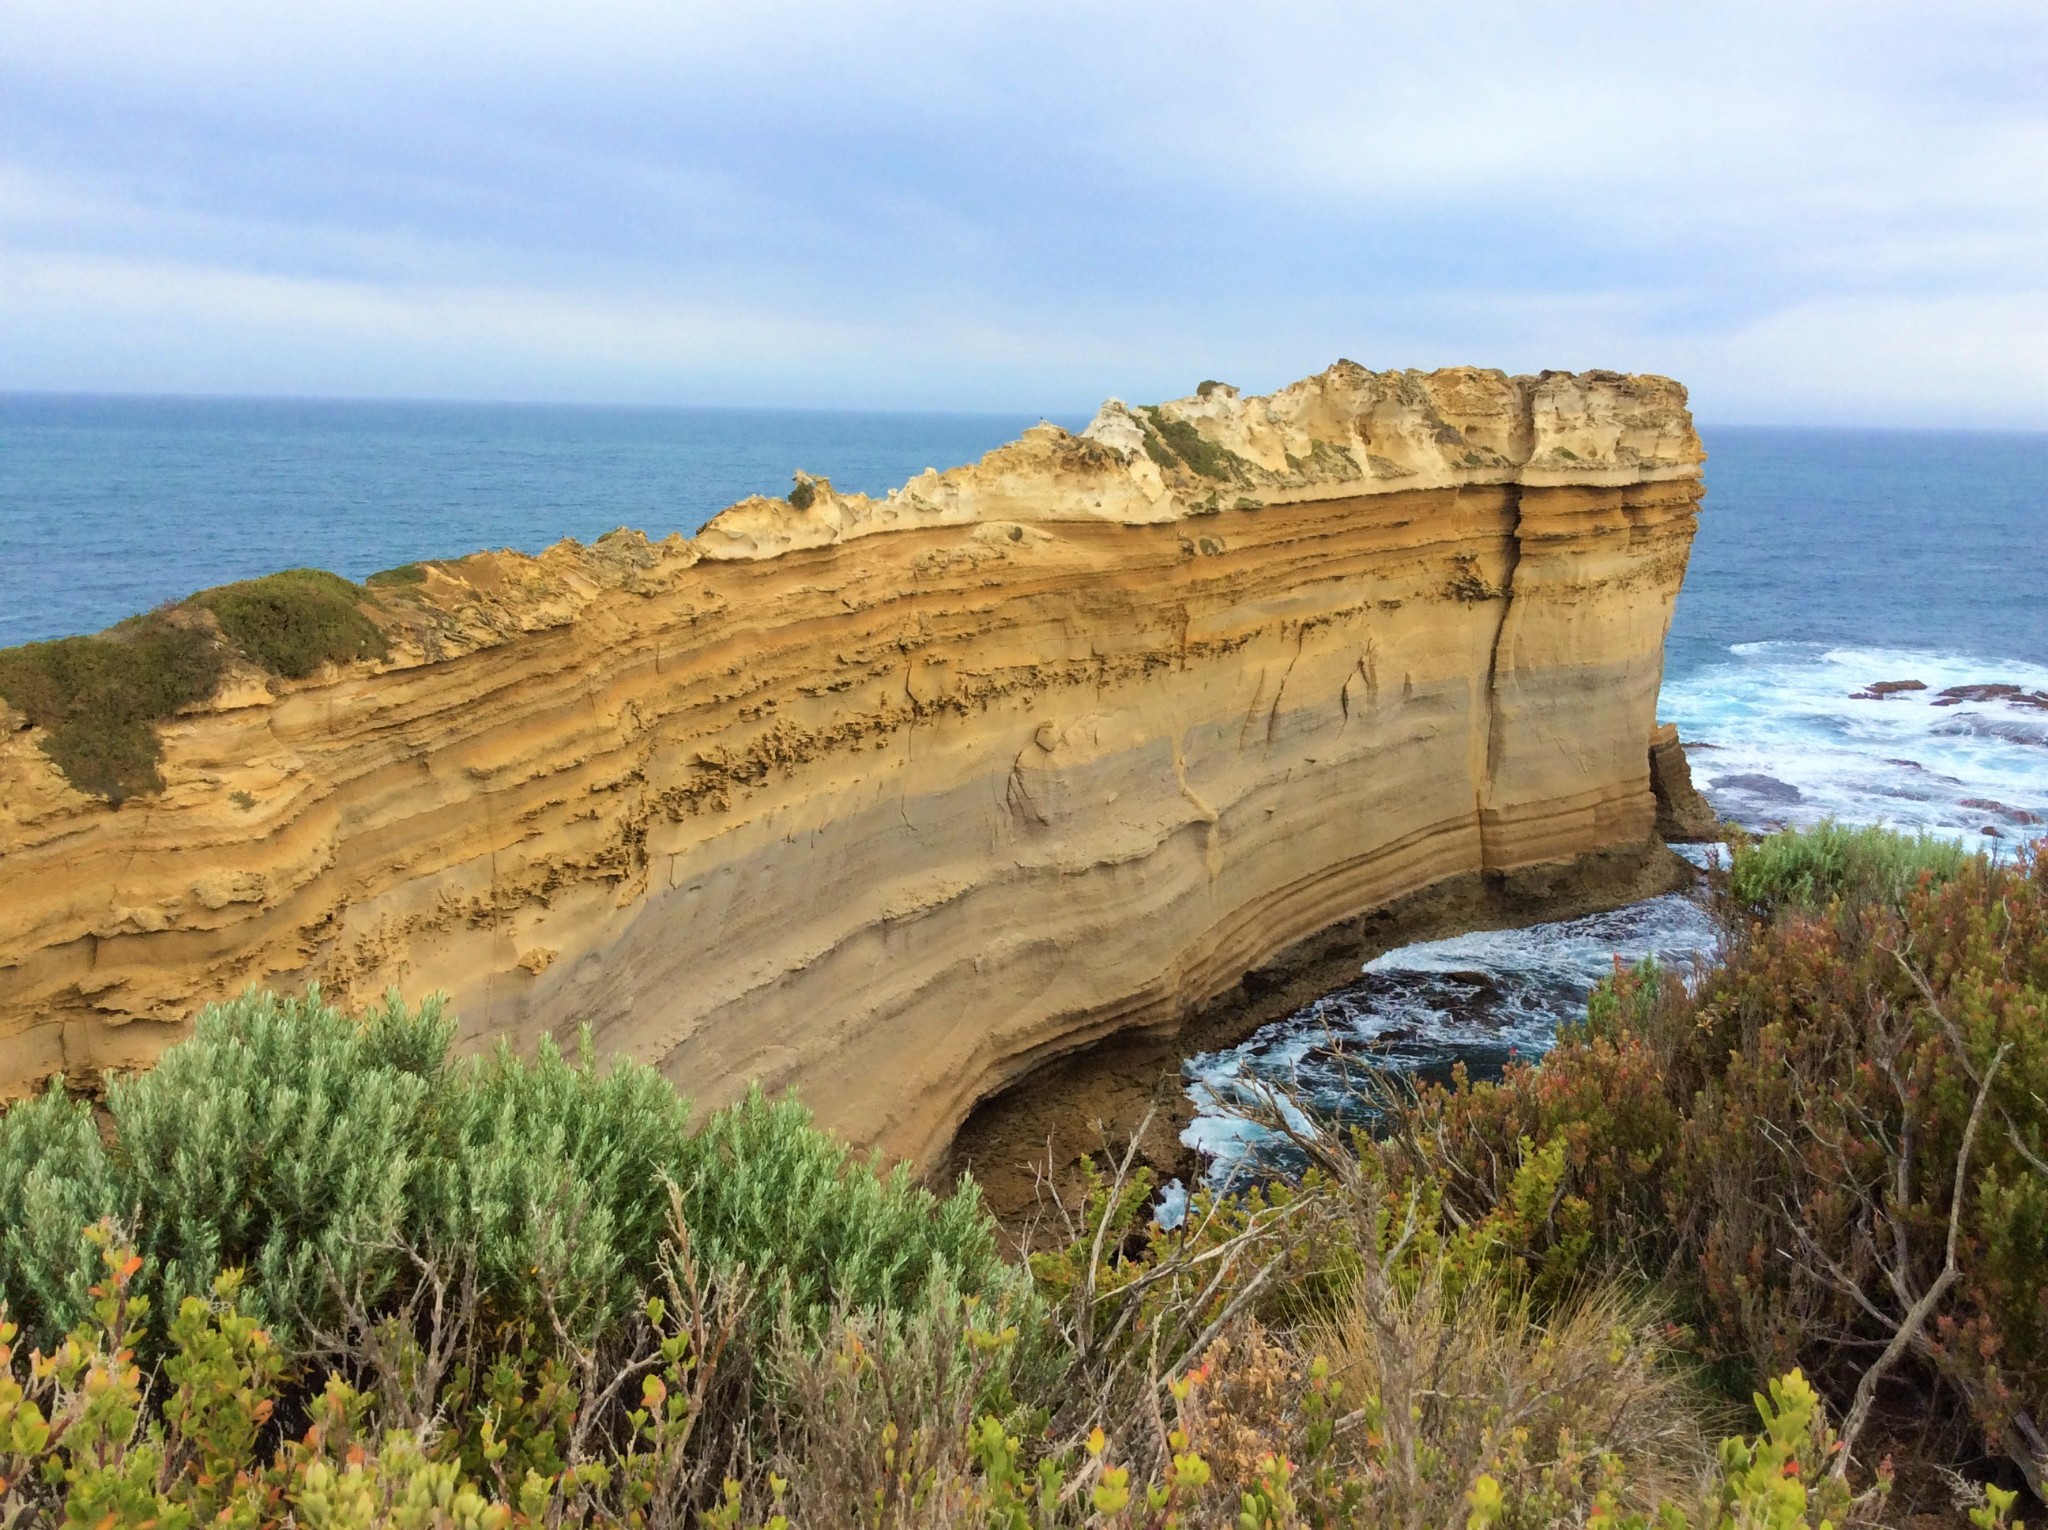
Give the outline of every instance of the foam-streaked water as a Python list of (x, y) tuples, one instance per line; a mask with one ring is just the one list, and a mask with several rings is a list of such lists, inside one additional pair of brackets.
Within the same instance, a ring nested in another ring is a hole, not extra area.
[[(784, 490), (795, 467), (830, 476), (843, 487), (879, 493), (924, 469), (965, 462), (1017, 435), (1030, 417), (522, 406), (0, 396), (0, 645), (88, 630), (206, 586), (306, 563), (350, 574), (498, 545), (534, 551), (567, 534), (589, 539), (619, 524), (686, 533), (736, 497)], [(2048, 711), (2002, 699), (1935, 705), (1950, 686), (1999, 683), (2048, 692), (2048, 435), (1706, 428), (1708, 497), (1669, 640), (1662, 710), (1690, 742), (1695, 775), (1719, 811), (1754, 828), (1835, 818), (1928, 828), (2006, 847), (2048, 815)], [(1329, 1109), (1342, 1109), (1342, 1051), (1415, 1076), (1497, 1068), (1511, 1050), (1539, 1053), (1617, 954), (1685, 960), (1712, 932), (1686, 899), (1661, 899), (1604, 917), (1412, 947), (1375, 960), (1354, 983), (1231, 1050), (1190, 1061), (1190, 1087), (1220, 1102), (1262, 1080), (1299, 1083)], [(1193, 1131), (1225, 1168), (1239, 1156), (1241, 1132), (1211, 1109)], [(1882, 701), (1851, 698), (1874, 681), (1925, 683)]]
[[(1758, 641), (1736, 645), (1725, 657), (1665, 683), (1660, 709), (1688, 741), (1693, 777), (1722, 813), (1752, 827), (1815, 823), (1823, 818), (1993, 838), (2021, 833), (2048, 818), (2048, 665), (1905, 650)], [(2016, 698), (1957, 699), (1940, 693), (1989, 683), (2016, 686), (2026, 693)], [(1915, 681), (1926, 687), (1868, 699), (1868, 685)]]
[(1383, 1071), (1417, 1081), (1447, 1081), (1454, 1063), (1462, 1062), (1474, 1078), (1496, 1076), (1511, 1057), (1537, 1057), (1552, 1044), (1560, 1018), (1577, 1012), (1618, 955), (1630, 963), (1650, 955), (1682, 967), (1714, 941), (1712, 924), (1704, 909), (1689, 896), (1668, 895), (1601, 915), (1510, 931), (1477, 933), (1400, 948), (1366, 964), (1359, 980), (1320, 999), (1234, 1048), (1192, 1059), (1187, 1072), (1199, 1115), (1183, 1139), (1213, 1158), (1219, 1182), (1244, 1163), (1249, 1147), (1273, 1145), (1242, 1113), (1307, 1100), (1325, 1117), (1367, 1123), (1374, 1112), (1372, 1091), (1360, 1088), (1365, 1071)]
[[(1835, 819), (1937, 832), (2003, 851), (2048, 829), (2048, 713), (2032, 697), (2048, 691), (2048, 437), (1913, 433), (1707, 430), (1709, 495), (1669, 644), (1660, 715), (1680, 725), (1696, 780), (1720, 814), (1755, 830)], [(1354, 1087), (1369, 1067), (1416, 1079), (1444, 1079), (1460, 1061), (1477, 1077), (1497, 1072), (1510, 1055), (1540, 1056), (1614, 962), (1654, 954), (1683, 968), (1715, 938), (1704, 908), (1672, 895), (1598, 917), (1409, 946), (1364, 965), (1359, 979), (1230, 1049), (1190, 1059), (1184, 1072), (1199, 1115), (1185, 1139), (1211, 1156), (1211, 1182), (1289, 1158), (1288, 1150), (1235, 1112), (1285, 1090), (1325, 1118), (1370, 1120), (1373, 1096)], [(1941, 691), (1984, 684), (2019, 687), (2021, 697), (1953, 700)], [(1872, 683), (1918, 681), (1926, 688), (1861, 700)]]

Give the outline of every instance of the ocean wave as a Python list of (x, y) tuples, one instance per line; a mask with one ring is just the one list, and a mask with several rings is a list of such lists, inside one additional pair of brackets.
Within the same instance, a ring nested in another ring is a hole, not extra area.
[[(2048, 666), (1918, 650), (1763, 641), (1732, 645), (1727, 658), (1665, 683), (1659, 715), (1678, 724), (1699, 786), (1722, 815), (1755, 830), (1831, 819), (1952, 835), (1999, 850), (2048, 832)], [(1614, 963), (1652, 954), (1681, 968), (1711, 953), (1717, 933), (1706, 910), (1690, 896), (1670, 895), (1590, 918), (1455, 937), (1392, 951), (1364, 966), (1357, 981), (1264, 1028), (1240, 1046), (1191, 1058), (1183, 1073), (1198, 1115), (1182, 1139), (1209, 1157), (1212, 1184), (1292, 1158), (1289, 1146), (1243, 1116), (1271, 1105), (1276, 1092), (1321, 1119), (1370, 1125), (1377, 1108), (1362, 1076), (1443, 1080), (1461, 1063), (1475, 1077), (1496, 1075), (1512, 1057), (1537, 1057), (1553, 1043), (1558, 1025), (1581, 1015), (1592, 988)], [(1297, 1132), (1315, 1124), (1290, 1103)], [(1719, 851), (1689, 846), (1700, 865)]]
[(1686, 741), (1695, 779), (1717, 811), (1753, 830), (1814, 823), (1824, 818), (2015, 843), (2048, 824), (2048, 667), (2019, 661), (1916, 650), (1765, 642), (1731, 645), (1728, 658), (1666, 682), (1659, 709)]

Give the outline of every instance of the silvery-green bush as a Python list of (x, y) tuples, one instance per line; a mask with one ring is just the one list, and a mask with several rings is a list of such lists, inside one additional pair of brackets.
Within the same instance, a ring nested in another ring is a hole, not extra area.
[(1020, 1278), (997, 1255), (993, 1224), (970, 1183), (944, 1201), (818, 1129), (799, 1103), (754, 1094), (692, 1129), (688, 1104), (651, 1068), (623, 1059), (599, 1064), (586, 1038), (573, 1058), (547, 1040), (529, 1060), (503, 1047), (482, 1057), (450, 1058), (453, 1027), (435, 1000), (410, 1009), (394, 996), (362, 1017), (345, 1015), (314, 990), (297, 999), (258, 991), (206, 1010), (150, 1072), (113, 1082), (105, 1099), (111, 1138), (104, 1145), (90, 1108), (55, 1089), (0, 1116), (0, 1295), (31, 1338), (50, 1339), (83, 1317), (95, 1264), (84, 1230), (111, 1217), (145, 1261), (141, 1284), (162, 1312), (210, 1289), (221, 1270), (243, 1269), (248, 1303), (289, 1343), (336, 1331), (350, 1310), (373, 1317), (401, 1300), (426, 1263), (453, 1283), (472, 1278), (490, 1321), (596, 1335), (629, 1318), (656, 1282), (678, 1197), (695, 1259), (712, 1276), (743, 1271), (759, 1293), (764, 1326), (790, 1318), (812, 1330), (837, 1311), (911, 1311), (937, 1282), (973, 1295)]

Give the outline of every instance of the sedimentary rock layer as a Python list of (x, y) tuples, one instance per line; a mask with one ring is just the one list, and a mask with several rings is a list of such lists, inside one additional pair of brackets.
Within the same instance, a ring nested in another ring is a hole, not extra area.
[(0, 731), (0, 1085), (147, 1063), (202, 1004), (254, 984), (319, 983), (344, 1002), (445, 989), (471, 1045), (591, 1029), (598, 1049), (646, 1059), (707, 1106), (757, 1080), (796, 1089), (853, 1140), (929, 1162), (978, 1100), (1039, 1063), (1121, 1030), (1166, 1026), (1304, 936), (1440, 881), (1645, 843), (1653, 829), (1647, 753), (1666, 628), (1692, 536), (1702, 454), (1676, 383), (1619, 374), (1376, 373), (1345, 363), (1266, 398), (1215, 385), (1150, 411), (1109, 403), (1080, 437), (1043, 425), (979, 462), (870, 500), (800, 476), (790, 499), (742, 501), (689, 540), (616, 533), (594, 544), (435, 563), (370, 606), (391, 656), (289, 683), (246, 672), (162, 729), (164, 792), (114, 809), (70, 789), (16, 718)]

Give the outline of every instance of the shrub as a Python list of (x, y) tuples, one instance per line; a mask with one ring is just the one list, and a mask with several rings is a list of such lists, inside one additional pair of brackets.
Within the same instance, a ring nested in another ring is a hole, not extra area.
[[(703, 1490), (706, 1461), (697, 1433), (717, 1356), (698, 1345), (691, 1312), (651, 1310), (645, 1345), (614, 1369), (582, 1373), (564, 1398), (569, 1422), (558, 1450), (510, 1455), (503, 1427), (517, 1429), (523, 1398), (416, 1429), (387, 1426), (376, 1417), (376, 1400), (335, 1374), (305, 1403), (303, 1436), (279, 1439), (274, 1420), (289, 1371), (273, 1337), (246, 1305), (239, 1277), (224, 1274), (208, 1297), (186, 1297), (166, 1327), (161, 1378), (151, 1380), (134, 1358), (153, 1308), (133, 1284), (142, 1260), (100, 1231), (104, 1265), (92, 1312), (51, 1354), (23, 1362), (14, 1351), (15, 1326), (0, 1318), (0, 1524), (155, 1525), (170, 1530), (212, 1522), (268, 1530), (292, 1526), (430, 1526), (445, 1530), (520, 1530), (593, 1525), (679, 1526)], [(472, 1426), (486, 1443), (480, 1470), (450, 1451)]]
[(154, 613), (125, 623), (102, 636), (64, 638), (0, 651), (0, 695), (46, 732), (43, 748), (75, 788), (118, 804), (128, 798), (161, 790), (161, 747), (152, 724), (214, 693), (224, 667), (216, 644), (208, 632)]
[(412, 1221), (414, 1241), (444, 1254), (465, 1251), (498, 1316), (543, 1323), (542, 1291), (571, 1331), (579, 1334), (612, 1328), (639, 1305), (658, 1265), (670, 1213), (669, 1184), (684, 1171), (689, 1149), (688, 1106), (656, 1071), (621, 1059), (600, 1071), (588, 1048), (572, 1064), (550, 1037), (527, 1063), (502, 1046), (488, 1057), (455, 1064), (437, 1098), (435, 1163), (428, 1166)]
[(1947, 882), (1922, 881), (1897, 908), (1874, 906), (1854, 920), (1789, 913), (1756, 932), (1701, 989), (1697, 1029), (1725, 1058), (1690, 1105), (1677, 1195), (1701, 1207), (1700, 1266), (1709, 1332), (1760, 1367), (1794, 1354), (1840, 1399), (1866, 1390), (1869, 1359), (1897, 1339), (1893, 1380), (1913, 1387), (1934, 1423), (1974, 1424), (1991, 1450), (2012, 1455), (2039, 1485), (2048, 1469), (2035, 1420), (2048, 1415), (2048, 995), (2048, 859), (2035, 851), (2013, 866), (1966, 859)]
[[(420, 1165), (429, 1081), (400, 1063), (415, 1047), (389, 1045), (402, 1026), (367, 1030), (310, 992), (300, 1000), (257, 991), (200, 1013), (191, 1039), (168, 1049), (152, 1071), (110, 1084), (107, 1104), (114, 1123), (113, 1159), (123, 1205), (136, 1208), (136, 1247), (150, 1262), (152, 1292), (161, 1308), (173, 1311), (186, 1296), (205, 1296), (222, 1270), (245, 1268), (255, 1309), (282, 1332), (333, 1321), (338, 1289), (378, 1298), (396, 1277)], [(431, 1009), (415, 1019), (419, 1029), (432, 1031), (440, 1019)]]
[(339, 576), (317, 569), (294, 569), (209, 590), (192, 597), (190, 604), (212, 611), (226, 636), (252, 661), (281, 676), (298, 679), (309, 677), (323, 664), (384, 657), (390, 650), (382, 632), (359, 608), (364, 592)]
[(84, 1236), (87, 1228), (121, 1211), (118, 1189), (89, 1105), (68, 1097), (58, 1076), (45, 1094), (17, 1104), (0, 1116), (0, 1293), (18, 1319), (26, 1318), (30, 1340), (45, 1348), (91, 1314), (90, 1289), (100, 1262)]
[(1014, 1290), (1023, 1278), (997, 1256), (994, 1225), (970, 1182), (942, 1201), (911, 1181), (907, 1167), (859, 1161), (794, 1102), (753, 1095), (691, 1130), (688, 1106), (654, 1070), (622, 1059), (600, 1069), (587, 1047), (573, 1062), (548, 1040), (529, 1062), (502, 1048), (488, 1057), (448, 1061), (452, 1027), (433, 1000), (410, 1010), (394, 996), (356, 1020), (312, 992), (297, 1000), (256, 991), (200, 1014), (192, 1038), (168, 1049), (154, 1070), (109, 1087), (113, 1148), (103, 1151), (88, 1108), (52, 1093), (0, 1115), (0, 1210), (18, 1211), (0, 1230), (0, 1293), (37, 1336), (59, 1334), (81, 1313), (87, 1258), (80, 1231), (104, 1215), (133, 1216), (145, 1290), (166, 1310), (209, 1290), (221, 1270), (247, 1270), (247, 1300), (289, 1346), (395, 1309), (425, 1269), (455, 1283), (473, 1277), (489, 1321), (549, 1329), (558, 1319), (579, 1342), (617, 1331), (656, 1282), (678, 1198), (695, 1256), (711, 1274), (747, 1272), (769, 1289), (755, 1328), (771, 1335), (783, 1309), (808, 1332), (839, 1312), (918, 1310), (936, 1284), (977, 1296)]
[(1852, 908), (1875, 902), (1897, 907), (1924, 875), (1937, 882), (1952, 880), (1973, 857), (1955, 841), (1931, 835), (1906, 835), (1878, 828), (1850, 828), (1828, 821), (1810, 829), (1787, 829), (1735, 847), (1729, 874), (1729, 891), (1734, 900), (1764, 917), (1782, 909), (1820, 910), (1837, 900)]
[(1833, 830), (1766, 841), (1762, 861), (1738, 864), (1722, 959), (1691, 990), (1647, 970), (1617, 972), (1539, 1066), (1510, 1070), (1501, 1083), (1426, 1092), (1373, 1155), (1397, 1183), (1434, 1197), (1456, 1240), (1487, 1234), (1541, 1299), (1602, 1268), (1661, 1270), (1699, 1328), (1704, 1355), (1730, 1375), (1766, 1376), (1797, 1365), (1843, 1410), (1845, 1440), (1853, 1449), (1882, 1394), (1958, 1451), (1970, 1434), (2048, 1487), (2040, 1420), (2048, 1416), (2048, 954), (2048, 859), (2039, 848), (2001, 865), (1934, 841)]
[(808, 1111), (794, 1098), (770, 1100), (757, 1090), (709, 1119), (690, 1147), (683, 1183), (686, 1216), (697, 1250), (713, 1267), (744, 1268), (769, 1282), (798, 1324), (812, 1330), (837, 1310), (913, 1311), (922, 1306), (934, 1280), (974, 1295), (1003, 1290), (1017, 1278), (998, 1255), (994, 1225), (972, 1180), (964, 1178), (944, 1201), (913, 1183), (907, 1163), (886, 1171), (879, 1160), (859, 1161), (842, 1142), (813, 1126)]
[(1473, 1485), (1484, 1474), (1516, 1510), (1505, 1522), (1543, 1525), (1579, 1522), (1601, 1496), (1641, 1513), (1691, 1492), (1711, 1458), (1701, 1407), (1673, 1353), (1669, 1328), (1655, 1308), (1611, 1284), (1588, 1288), (1540, 1321), (1526, 1296), (1493, 1281), (1452, 1283), (1445, 1261), (1427, 1261), (1407, 1279), (1363, 1283), (1353, 1300), (1311, 1334), (1308, 1348), (1324, 1357), (1342, 1407), (1362, 1413), (1359, 1435), (1341, 1442), (1358, 1478), (1372, 1484), (1360, 1523), (1454, 1525)]

